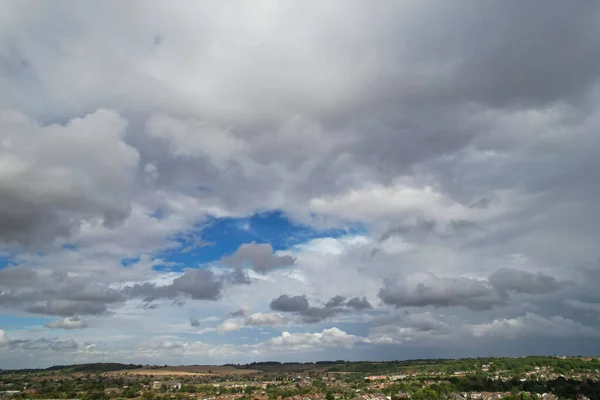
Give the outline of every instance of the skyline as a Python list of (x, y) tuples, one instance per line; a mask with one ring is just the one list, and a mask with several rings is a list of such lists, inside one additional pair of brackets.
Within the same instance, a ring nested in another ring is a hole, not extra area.
[(0, 368), (23, 368), (105, 361), (157, 365), (249, 363), (254, 361), (383, 360), (530, 355), (600, 355), (600, 215), (600, 183), (594, 173), (600, 169), (600, 7), (597, 3), (381, 1), (376, 8), (368, 1), (284, 2), (109, 1), (47, 2), (1, 0), (0, 27)]

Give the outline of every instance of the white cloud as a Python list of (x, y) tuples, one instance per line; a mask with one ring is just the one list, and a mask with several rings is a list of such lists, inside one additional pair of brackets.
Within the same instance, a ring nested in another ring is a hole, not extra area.
[(321, 332), (313, 333), (297, 333), (283, 332), (280, 336), (272, 338), (267, 341), (260, 344), (256, 347), (279, 351), (295, 351), (303, 349), (313, 349), (327, 347), (350, 347), (362, 339), (357, 336), (349, 334), (335, 327), (326, 329)]
[(53, 321), (45, 325), (45, 327), (55, 329), (67, 329), (65, 330), (88, 328), (88, 322), (78, 317), (67, 317), (65, 318)]
[(286, 318), (281, 314), (279, 313), (254, 313), (248, 316), (247, 316), (244, 322), (247, 326), (269, 326), (284, 325), (288, 322)]
[(463, 218), (468, 215), (467, 209), (429, 186), (419, 187), (402, 184), (387, 186), (379, 184), (370, 184), (335, 197), (329, 198), (318, 198), (311, 200), (311, 210), (323, 214), (354, 221), (363, 221), (414, 220), (421, 218), (426, 218), (441, 221)]
[(243, 327), (243, 323), (240, 320), (236, 319), (228, 319), (218, 326), (217, 330), (220, 332), (230, 332), (239, 330)]

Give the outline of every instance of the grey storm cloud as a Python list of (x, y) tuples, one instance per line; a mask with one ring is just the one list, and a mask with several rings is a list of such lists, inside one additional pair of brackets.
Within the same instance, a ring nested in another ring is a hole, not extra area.
[(559, 282), (556, 278), (540, 273), (535, 274), (527, 271), (522, 271), (512, 268), (503, 268), (492, 273), (488, 279), (490, 284), (498, 290), (502, 292), (511, 292), (531, 294), (541, 294), (553, 292), (565, 286), (566, 282)]
[(357, 311), (359, 311), (373, 308), (372, 306), (366, 298), (367, 297), (358, 298), (360, 297), (355, 297), (350, 299), (346, 302), (346, 306), (347, 306)]
[(171, 284), (160, 286), (149, 282), (139, 283), (119, 289), (115, 289), (93, 283), (88, 280), (57, 273), (42, 275), (36, 271), (21, 266), (11, 267), (0, 270), (0, 289), (4, 289), (5, 293), (0, 293), (0, 307), (21, 307), (32, 313), (46, 315), (54, 315), (64, 317), (74, 317), (84, 315), (98, 315), (108, 313), (110, 305), (118, 305), (129, 299), (140, 298), (148, 302), (160, 299), (175, 299), (181, 296), (187, 296), (192, 299), (201, 300), (215, 300), (220, 298), (225, 282), (223, 276), (217, 275), (208, 270), (187, 269), (182, 276), (174, 279)]
[(181, 295), (189, 295), (192, 299), (199, 300), (216, 300), (220, 298), (224, 285), (223, 277), (216, 275), (212, 271), (204, 269), (187, 269), (182, 276), (175, 278), (171, 284), (160, 286), (153, 283), (144, 283), (126, 287), (123, 291), (130, 297), (138, 297), (147, 301), (151, 301), (163, 298), (169, 299), (173, 299)]
[(301, 316), (303, 321), (307, 323), (316, 323), (321, 321), (332, 317), (342, 310), (337, 308), (321, 307), (309, 307), (304, 310), (300, 311)]
[(249, 266), (255, 271), (263, 274), (278, 268), (292, 266), (296, 260), (295, 257), (287, 255), (281, 256), (275, 254), (272, 245), (267, 243), (257, 243), (253, 242), (242, 244), (232, 255), (223, 257), (222, 262), (226, 265), (236, 268), (240, 268), (245, 266)]
[(379, 292), (379, 296), (384, 303), (398, 307), (424, 307), (428, 306), (441, 307), (460, 306), (474, 310), (483, 310), (498, 306), (504, 305), (509, 298), (511, 293), (517, 293), (537, 295), (554, 292), (571, 283), (558, 281), (554, 278), (540, 273), (536, 274), (511, 268), (501, 268), (492, 273), (487, 280), (481, 280), (462, 277), (458, 278), (440, 277), (430, 274), (411, 283), (407, 279), (389, 278), (384, 280), (384, 285)]
[(4, 293), (0, 294), (0, 307), (22, 307), (30, 312), (38, 314), (62, 316), (66, 317), (80, 315), (98, 315), (106, 312), (110, 304), (123, 302), (126, 298), (122, 292), (92, 283), (86, 279), (70, 276), (55, 271), (49, 274), (42, 274), (35, 270), (20, 266), (0, 269), (0, 287)]
[[(138, 151), (125, 143), (123, 139), (127, 122), (117, 114), (111, 111), (100, 110), (83, 118), (76, 119), (65, 125), (40, 125), (22, 114), (0, 110), (0, 129), (3, 142), (2, 150), (6, 161), (18, 167), (18, 173), (0, 175), (0, 243), (29, 246), (46, 244), (59, 236), (68, 237), (81, 223), (94, 217), (100, 217), (106, 226), (112, 226), (124, 220), (129, 213), (129, 187), (134, 181), (139, 155)], [(110, 154), (114, 165), (107, 169), (103, 154)], [(60, 171), (72, 171), (67, 174)]]
[(305, 295), (299, 296), (290, 296), (284, 294), (275, 299), (270, 302), (270, 309), (275, 311), (290, 312), (301, 312), (309, 308), (309, 303), (307, 298)]
[(336, 295), (328, 301), (325, 305), (326, 308), (338, 307), (344, 305), (346, 301), (346, 297), (340, 295)]
[(282, 295), (277, 298), (272, 300), (270, 304), (270, 308), (275, 311), (295, 313), (299, 316), (304, 323), (316, 323), (330, 318), (338, 314), (350, 312), (351, 310), (358, 311), (373, 308), (365, 297), (361, 298), (355, 297), (347, 301), (345, 296), (337, 295), (333, 297), (322, 307), (310, 306), (306, 295), (298, 296), (294, 296)]
[(430, 275), (421, 281), (413, 284), (397, 279), (386, 279), (383, 286), (379, 292), (379, 296), (384, 303), (398, 307), (423, 307), (428, 306), (441, 307), (460, 306), (477, 310), (484, 310), (504, 303), (505, 299), (492, 287), (486, 281), (467, 278), (441, 278), (434, 275)]

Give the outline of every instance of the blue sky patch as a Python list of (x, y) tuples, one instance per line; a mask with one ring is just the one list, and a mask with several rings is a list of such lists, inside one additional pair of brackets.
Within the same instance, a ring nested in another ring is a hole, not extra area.
[[(255, 214), (248, 218), (212, 218), (195, 232), (177, 237), (176, 240), (181, 243), (181, 247), (156, 254), (155, 257), (160, 258), (168, 262), (175, 262), (181, 264), (180, 270), (186, 267), (195, 267), (218, 260), (223, 256), (235, 252), (240, 245), (251, 242), (271, 244), (275, 250), (284, 250), (298, 244), (322, 237), (337, 237), (364, 232), (362, 227), (354, 227), (347, 229), (318, 229), (293, 222), (281, 211), (268, 212)], [(163, 267), (157, 266), (156, 270), (163, 270)], [(171, 266), (168, 270), (174, 270)]]

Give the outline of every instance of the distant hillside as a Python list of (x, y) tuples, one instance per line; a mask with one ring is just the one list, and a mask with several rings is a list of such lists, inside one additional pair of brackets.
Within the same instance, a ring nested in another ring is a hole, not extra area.
[(89, 373), (108, 372), (112, 371), (133, 369), (142, 368), (142, 365), (114, 363), (91, 363), (87, 364), (65, 365), (54, 366), (43, 369), (32, 369), (10, 370), (0, 370), (0, 373), (30, 373), (53, 372), (84, 373)]

